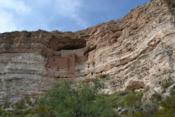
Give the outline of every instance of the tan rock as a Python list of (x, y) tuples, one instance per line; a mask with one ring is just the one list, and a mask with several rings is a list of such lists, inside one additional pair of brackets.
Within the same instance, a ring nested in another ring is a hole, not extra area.
[(135, 91), (136, 90), (142, 89), (146, 86), (145, 85), (143, 81), (135, 80), (131, 80), (126, 83), (126, 88), (124, 89), (129, 90)]
[(135, 90), (146, 87), (144, 86), (149, 83), (153, 90), (156, 87), (162, 87), (163, 81), (174, 81), (175, 72), (175, 31), (174, 0), (152, 0), (151, 2), (132, 10), (129, 14), (122, 19), (117, 21), (112, 21), (105, 23), (83, 30), (76, 32), (60, 32), (56, 31), (52, 32), (48, 32), (40, 30), (35, 32), (13, 32), (0, 34), (0, 102), (9, 98), (20, 98), (22, 93), (20, 92), (26, 92), (27, 95), (34, 91), (38, 94), (37, 92), (44, 92), (59, 79), (67, 79), (86, 80), (95, 78), (96, 76), (105, 75), (109, 76), (105, 83), (108, 85), (110, 91), (117, 91), (124, 88), (132, 90)]

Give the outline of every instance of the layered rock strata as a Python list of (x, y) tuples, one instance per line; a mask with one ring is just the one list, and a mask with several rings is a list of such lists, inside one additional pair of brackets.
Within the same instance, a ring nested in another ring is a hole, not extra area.
[(154, 87), (163, 91), (162, 86), (162, 82), (168, 81), (174, 79), (174, 46), (175, 42), (174, 38), (175, 34), (174, 17), (171, 6), (168, 6), (165, 1), (154, 0), (150, 3), (146, 4), (142, 7), (139, 7), (133, 10), (125, 17), (121, 20), (117, 21), (113, 21), (94, 27), (88, 29), (83, 32), (88, 33), (89, 37), (87, 39), (87, 47), (94, 48), (88, 54), (87, 64), (90, 66), (89, 71), (89, 75), (102, 76), (107, 74), (110, 78), (108, 88), (115, 91), (119, 89), (125, 89), (129, 84), (130, 80), (138, 81), (144, 83), (146, 88), (146, 86), (153, 88)]
[(46, 91), (57, 79), (67, 79), (84, 80), (96, 78), (96, 77), (105, 78), (106, 89), (108, 93), (120, 90), (131, 90), (146, 89), (150, 91), (148, 97), (155, 93), (164, 93), (168, 89), (174, 85), (175, 77), (174, 70), (175, 56), (174, 52), (175, 42), (175, 33), (174, 12), (175, 6), (173, 0), (166, 1), (160, 0), (152, 0), (151, 2), (132, 10), (129, 14), (120, 20), (107, 22), (78, 32), (48, 32), (40, 30), (35, 32), (16, 32), (0, 34), (0, 94), (2, 103), (4, 99), (17, 100), (26, 95), (30, 95), (34, 96)]
[(86, 60), (84, 56), (82, 51), (83, 51), (86, 44), (86, 40), (80, 39), (76, 35), (72, 33), (65, 33), (55, 32), (49, 33), (41, 30), (36, 32), (19, 32), (5, 33), (0, 35), (0, 98), (2, 102), (6, 99), (11, 100), (17, 100), (23, 96), (30, 95), (34, 96), (39, 94), (48, 89), (49, 86), (55, 81), (54, 78), (74, 78), (81, 73), (81, 65)]

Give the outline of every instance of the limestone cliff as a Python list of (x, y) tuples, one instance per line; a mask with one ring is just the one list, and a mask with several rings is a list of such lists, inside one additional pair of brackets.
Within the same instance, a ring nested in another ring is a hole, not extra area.
[(4, 99), (17, 100), (26, 95), (30, 95), (35, 96), (47, 90), (56, 80), (68, 78), (70, 79), (81, 80), (91, 79), (97, 77), (108, 77), (105, 82), (106, 88), (109, 93), (114, 91), (126, 89), (132, 90), (143, 89), (147, 89), (149, 93), (148, 97), (155, 93), (164, 93), (172, 87), (174, 86), (175, 78), (174, 66), (175, 62), (175, 38), (174, 9), (175, 6), (173, 0), (161, 1), (163, 0), (152, 0), (151, 2), (132, 10), (129, 14), (120, 20), (107, 22), (78, 32), (48, 32), (40, 30), (35, 32), (13, 32), (0, 34), (0, 98), (2, 102)]
[(76, 34), (72, 33), (49, 32), (41, 31), (42, 30), (35, 32), (19, 32), (5, 33), (0, 35), (0, 94), (0, 98), (3, 102), (4, 99), (17, 100), (22, 97), (26, 95), (30, 95), (34, 96), (39, 94), (48, 89), (48, 88), (55, 80), (53, 79), (62, 78), (75, 78), (79, 69), (80, 69), (78, 65), (80, 65), (84, 63), (86, 59), (83, 54), (83, 49), (86, 45), (86, 41), (77, 36)]

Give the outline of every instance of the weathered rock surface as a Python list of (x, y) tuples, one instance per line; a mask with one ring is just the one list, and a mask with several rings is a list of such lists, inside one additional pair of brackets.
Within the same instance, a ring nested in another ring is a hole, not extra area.
[[(174, 52), (175, 42), (175, 30), (173, 8), (172, 6), (167, 6), (166, 1), (154, 0), (151, 3), (147, 4), (142, 7), (139, 7), (130, 12), (126, 17), (119, 21), (112, 21), (86, 30), (83, 32), (88, 32), (89, 36), (87, 39), (87, 47), (94, 47), (94, 49), (88, 53), (87, 63), (90, 67), (89, 68), (89, 77), (94, 76), (108, 75), (112, 78), (107, 81), (110, 89), (114, 91), (122, 89), (126, 89), (128, 81), (132, 80), (139, 81), (144, 83), (143, 89), (147, 87), (152, 91), (150, 92), (163, 93), (164, 91), (164, 86), (168, 84), (173, 84), (174, 80), (175, 80), (174, 76), (175, 74), (174, 70), (175, 56)], [(156, 89), (162, 89), (161, 91)], [(138, 89), (142, 87), (139, 86)], [(133, 87), (136, 88), (137, 86)]]
[(48, 32), (40, 30), (35, 32), (16, 32), (0, 34), (0, 98), (2, 102), (6, 99), (15, 100), (26, 95), (30, 95), (35, 96), (45, 91), (58, 79), (70, 78), (71, 79), (83, 80), (105, 76), (109, 77), (105, 83), (107, 87), (111, 92), (119, 90), (128, 89), (134, 90), (147, 88), (152, 92), (163, 93), (165, 89), (174, 84), (175, 80), (175, 71), (174, 73), (175, 65), (175, 26), (174, 13), (175, 6), (173, 0), (166, 1), (156, 0), (152, 0), (151, 2), (144, 5), (133, 10), (126, 16), (122, 19), (117, 21), (112, 21), (80, 31), (72, 33), (73, 32)]
[(86, 45), (86, 41), (80, 38), (76, 35), (72, 33), (66, 33), (54, 32), (50, 33), (41, 30), (36, 32), (19, 32), (5, 33), (0, 35), (0, 98), (3, 102), (5, 100), (3, 99), (18, 100), (21, 96), (30, 95), (34, 96), (39, 94), (48, 89), (49, 86), (54, 82), (54, 78), (74, 78), (78, 74), (80, 74), (81, 64), (83, 65), (86, 59), (83, 54), (83, 49)]

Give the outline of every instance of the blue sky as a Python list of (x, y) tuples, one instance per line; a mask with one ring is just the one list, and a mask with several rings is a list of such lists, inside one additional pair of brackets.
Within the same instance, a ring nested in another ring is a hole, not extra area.
[(90, 26), (93, 26), (100, 23), (111, 20), (115, 20), (120, 18), (127, 14), (129, 11), (137, 6), (142, 4), (148, 1), (149, 0), (0, 0), (0, 32), (7, 32), (17, 30), (30, 30), (28, 31), (41, 29), (50, 31), (54, 30), (67, 31), (74, 31), (86, 28)]

